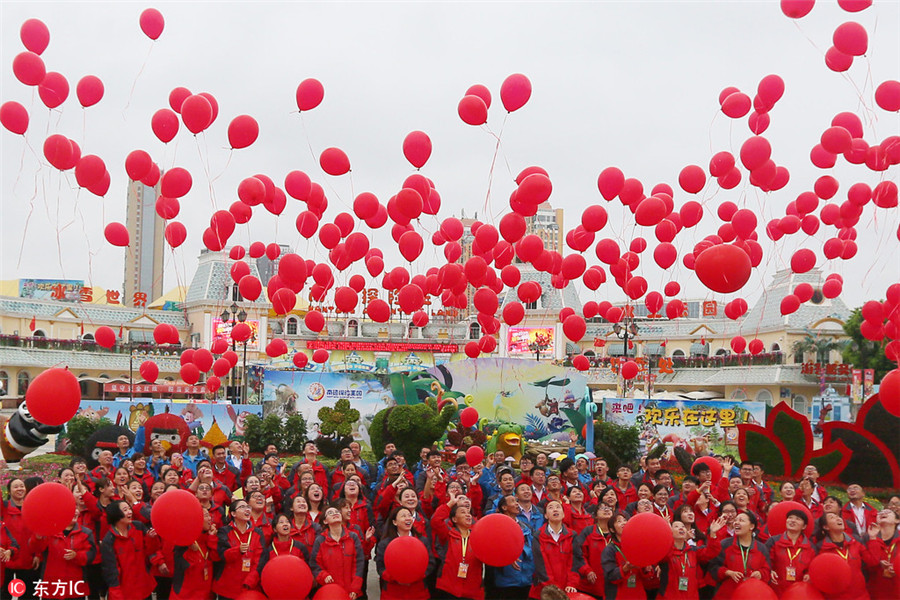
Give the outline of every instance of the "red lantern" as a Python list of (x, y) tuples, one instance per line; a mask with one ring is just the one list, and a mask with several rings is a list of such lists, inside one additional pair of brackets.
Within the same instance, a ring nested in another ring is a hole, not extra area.
[(50, 538), (63, 531), (71, 524), (76, 513), (76, 501), (71, 491), (63, 485), (55, 482), (45, 482), (37, 486), (26, 495), (22, 508), (22, 516), (25, 526), (35, 534)]
[(65, 424), (73, 417), (79, 408), (81, 397), (80, 386), (76, 377), (66, 368), (52, 368), (44, 371), (33, 380), (26, 393), (26, 402), (29, 413), (40, 423), (50, 426), (57, 426)]
[(296, 556), (288, 554), (284, 554), (275, 557), (268, 561), (262, 571), (260, 579), (264, 592), (271, 598), (306, 598), (313, 586), (313, 575), (307, 563), (302, 559)]
[(524, 536), (516, 520), (503, 514), (495, 513), (486, 516), (479, 520), (472, 529), (469, 540), (476, 557), (486, 565), (498, 567), (509, 566), (519, 559), (524, 546)]
[(672, 531), (667, 520), (653, 513), (641, 513), (632, 517), (626, 524), (623, 530), (621, 548), (626, 559), (635, 566), (644, 567), (655, 564), (662, 560), (671, 549), (673, 541)]
[(464, 427), (468, 428), (474, 426), (478, 421), (479, 417), (479, 413), (475, 408), (471, 407), (467, 407), (460, 412), (460, 424)]
[(152, 526), (163, 539), (179, 546), (189, 546), (200, 536), (203, 526), (203, 510), (196, 496), (185, 490), (168, 490), (159, 497), (153, 505), (151, 513)]
[(384, 557), (385, 567), (389, 572), (393, 579), (402, 584), (410, 584), (424, 579), (429, 560), (428, 550), (420, 539), (414, 536), (395, 537), (388, 545)]

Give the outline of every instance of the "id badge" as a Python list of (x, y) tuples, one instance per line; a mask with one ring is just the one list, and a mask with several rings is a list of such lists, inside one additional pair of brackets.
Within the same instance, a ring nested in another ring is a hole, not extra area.
[(786, 567), (786, 572), (785, 577), (786, 581), (791, 582), (796, 581), (796, 571), (794, 567)]
[(883, 569), (883, 577), (887, 578), (891, 578), (895, 577), (895, 572), (891, 570), (887, 569)]
[(678, 584), (678, 591), (685, 592), (689, 591), (688, 590), (688, 586), (689, 582), (687, 577), (679, 577)]
[(461, 562), (458, 567), (458, 570), (457, 577), (462, 578), (466, 578), (467, 576), (468, 567), (469, 565), (467, 563)]
[(630, 588), (635, 588), (636, 586), (636, 576), (637, 575), (633, 574), (628, 577), (627, 582), (627, 587)]
[(251, 569), (251, 559), (248, 557), (246, 557), (242, 559), (242, 571), (245, 572), (249, 572)]
[(208, 566), (204, 566), (203, 571), (203, 577), (204, 581), (207, 581), (209, 578)]

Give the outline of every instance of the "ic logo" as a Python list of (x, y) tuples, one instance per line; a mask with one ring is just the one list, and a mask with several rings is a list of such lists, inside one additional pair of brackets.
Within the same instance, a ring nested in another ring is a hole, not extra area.
[(25, 582), (19, 579), (14, 579), (9, 582), (8, 591), (12, 597), (21, 597), (25, 596), (26, 590), (26, 586)]

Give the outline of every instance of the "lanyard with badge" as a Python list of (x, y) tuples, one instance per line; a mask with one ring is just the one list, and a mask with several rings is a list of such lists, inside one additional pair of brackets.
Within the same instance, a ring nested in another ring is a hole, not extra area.
[[(272, 545), (272, 550), (274, 553), (276, 557), (280, 555), (276, 547), (275, 542), (273, 542)], [(293, 538), (290, 541), (290, 546), (287, 554), (291, 554), (294, 546)]]
[[(253, 533), (251, 528), (248, 537), (246, 543), (248, 547), (248, 553), (244, 554), (242, 558), (242, 572), (249, 572), (251, 569), (251, 556), (249, 555), (249, 551)], [(235, 533), (239, 543), (241, 544), (245, 543), (241, 539), (240, 533), (235, 528)]]
[(461, 547), (462, 557), (460, 563), (459, 563), (457, 576), (460, 578), (466, 578), (469, 565), (468, 565), (466, 561), (466, 557), (469, 539), (468, 541), (469, 536), (468, 532), (465, 536), (461, 536), (461, 541), (462, 549)]
[(204, 581), (208, 581), (209, 577), (208, 563), (207, 559), (209, 552), (209, 550), (204, 554), (200, 547), (199, 542), (194, 542), (194, 546), (196, 547), (198, 553), (203, 561), (203, 575)]
[(802, 551), (802, 548), (796, 548), (796, 550), (792, 553), (790, 549), (787, 550), (788, 560), (789, 558), (789, 563), (786, 569), (785, 577), (786, 581), (791, 582), (796, 581), (796, 569), (793, 564), (796, 559)]
[(687, 576), (687, 570), (690, 566), (690, 553), (685, 547), (685, 549), (681, 566), (681, 575), (678, 580), (678, 591), (683, 592), (688, 592), (689, 579)]
[[(887, 561), (889, 564), (893, 564), (893, 558), (896, 548), (898, 544), (898, 540), (895, 540), (889, 547), (887, 551)], [(883, 569), (883, 576), (886, 578), (892, 578), (896, 575), (892, 568), (888, 567), (888, 568)]]
[(745, 548), (740, 544), (738, 544), (742, 559), (743, 567), (743, 574), (745, 575), (749, 574), (747, 572), (750, 554), (752, 546), (748, 546), (745, 552)]
[[(636, 588), (637, 584), (637, 578), (636, 573), (631, 573), (628, 577), (626, 581), (626, 586), (629, 588)], [(616, 552), (623, 556), (625, 558), (624, 554), (616, 543), (612, 543), (613, 547), (614, 547)]]

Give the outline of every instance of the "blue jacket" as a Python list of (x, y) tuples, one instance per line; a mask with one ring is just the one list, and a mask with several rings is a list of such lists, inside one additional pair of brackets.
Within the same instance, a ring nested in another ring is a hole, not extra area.
[(192, 457), (185, 451), (182, 455), (184, 460), (183, 464), (184, 468), (189, 469), (195, 477), (197, 474), (197, 467), (200, 461), (205, 460), (210, 460), (209, 456), (204, 448), (200, 448), (196, 457)]
[(515, 569), (512, 565), (500, 568), (492, 568), (494, 573), (494, 585), (499, 588), (514, 587), (523, 587), (532, 585), (532, 581), (535, 567), (533, 556), (533, 541), (534, 533), (531, 528), (521, 521), (517, 521), (524, 536), (524, 545), (522, 553), (518, 559), (520, 570)]
[(539, 530), (545, 524), (545, 519), (539, 507), (535, 505), (531, 510), (530, 521), (527, 515), (521, 511), (516, 517), (519, 522), (528, 526), (535, 531)]

